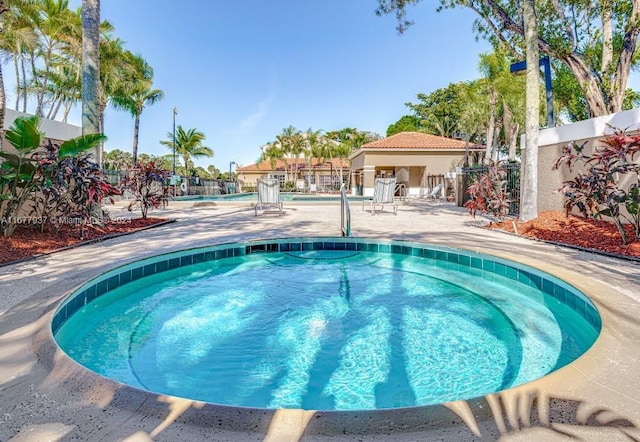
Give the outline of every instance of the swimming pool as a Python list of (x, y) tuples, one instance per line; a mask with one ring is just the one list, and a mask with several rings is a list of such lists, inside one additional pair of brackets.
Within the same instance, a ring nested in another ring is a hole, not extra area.
[(262, 408), (299, 408), (325, 410), (364, 410), (419, 406), (477, 397), (537, 379), (575, 360), (593, 344), (601, 327), (600, 318), (590, 299), (566, 283), (534, 269), (486, 255), (422, 244), (351, 238), (301, 238), (228, 244), (167, 254), (119, 267), (79, 287), (56, 311), (52, 325), (55, 340), (68, 355), (91, 370), (131, 386), (154, 392), (221, 404)]

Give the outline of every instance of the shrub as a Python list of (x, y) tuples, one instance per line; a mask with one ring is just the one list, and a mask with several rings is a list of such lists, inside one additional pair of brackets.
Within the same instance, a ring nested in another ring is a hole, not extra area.
[(577, 163), (583, 167), (573, 179), (565, 181), (559, 190), (565, 198), (564, 208), (567, 215), (576, 208), (586, 218), (590, 217), (599, 218), (603, 216), (610, 217), (616, 226), (624, 244), (629, 243), (623, 224), (628, 221), (634, 226), (635, 240), (640, 239), (640, 165), (634, 161), (640, 150), (640, 135), (629, 136), (619, 129), (615, 129), (614, 133), (601, 140), (602, 145), (595, 148), (591, 154), (585, 152), (585, 143), (579, 146), (574, 142), (564, 147), (562, 154), (553, 166), (554, 170), (564, 166), (571, 172)]
[(139, 163), (127, 171), (124, 178), (121, 183), (121, 190), (130, 192), (134, 196), (134, 200), (130, 202), (126, 208), (130, 211), (138, 204), (141, 210), (142, 218), (147, 218), (149, 210), (162, 206), (166, 206), (169, 197), (166, 183), (171, 174), (170, 171), (157, 167), (153, 161), (146, 163)]
[(511, 202), (507, 189), (506, 172), (503, 161), (492, 161), (486, 165), (486, 172), (477, 174), (472, 177), (471, 182), (467, 189), (467, 193), (470, 198), (464, 205), (469, 211), (474, 218), (477, 212), (490, 214), (500, 220), (508, 215)]
[[(6, 137), (16, 152), (0, 152), (0, 156), (5, 160), (0, 165), (0, 215), (3, 222), (3, 234), (8, 237), (14, 232), (18, 222), (18, 216), (28, 207), (27, 202), (31, 202), (31, 212), (41, 216), (40, 224), (44, 226), (44, 222), (48, 217), (55, 216), (78, 220), (74, 223), (80, 225), (82, 235), (84, 225), (92, 223), (92, 218), (96, 216), (103, 217), (100, 205), (104, 196), (118, 193), (117, 189), (105, 182), (97, 164), (85, 152), (106, 138), (100, 134), (85, 135), (66, 141), (59, 145), (53, 143), (49, 140), (42, 146), (44, 135), (38, 130), (39, 117), (18, 117), (6, 133)], [(100, 212), (96, 214), (96, 206)]]

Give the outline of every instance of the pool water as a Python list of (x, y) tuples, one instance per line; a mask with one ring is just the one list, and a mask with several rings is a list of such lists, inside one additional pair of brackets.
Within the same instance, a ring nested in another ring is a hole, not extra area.
[(472, 398), (532, 381), (576, 359), (590, 347), (599, 332), (571, 307), (536, 288), (501, 277), (485, 278), (482, 270), (467, 267), (465, 272), (448, 262), (398, 254), (343, 250), (309, 250), (252, 254), (192, 264), (154, 274), (120, 286), (87, 303), (63, 323), (54, 336), (67, 355), (93, 371), (123, 383), (150, 391), (220, 404), (265, 408), (298, 408), (318, 410), (364, 410), (419, 406)]

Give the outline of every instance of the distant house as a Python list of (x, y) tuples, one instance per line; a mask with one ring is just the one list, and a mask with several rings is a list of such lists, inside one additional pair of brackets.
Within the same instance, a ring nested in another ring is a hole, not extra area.
[(360, 149), (354, 151), (350, 157), (351, 165), (351, 180), (352, 186), (365, 196), (373, 196), (375, 178), (395, 176), (398, 183), (403, 183), (407, 189), (407, 195), (414, 196), (424, 196), (430, 191), (434, 183), (434, 176), (443, 181), (446, 175), (464, 165), (466, 158), (470, 164), (476, 162), (477, 155), (484, 151), (484, 146), (469, 144), (463, 140), (449, 138), (418, 132), (402, 132), (389, 137), (362, 145)]
[(281, 187), (285, 187), (285, 183), (289, 182), (296, 190), (315, 191), (329, 191), (338, 187), (342, 176), (342, 181), (347, 181), (349, 174), (349, 165), (348, 161), (336, 158), (326, 160), (315, 158), (307, 159), (302, 157), (296, 158), (277, 159), (273, 167), (270, 160), (237, 168), (238, 179), (244, 187), (255, 187), (258, 178), (275, 178), (279, 180)]

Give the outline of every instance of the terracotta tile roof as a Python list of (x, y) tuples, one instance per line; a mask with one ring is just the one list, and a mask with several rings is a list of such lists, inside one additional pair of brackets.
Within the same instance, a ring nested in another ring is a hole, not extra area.
[[(342, 160), (337, 158), (330, 160), (328, 159), (323, 162), (321, 159), (315, 158), (311, 158), (311, 165), (312, 169), (331, 169), (331, 165), (328, 163), (333, 163), (333, 168), (339, 168), (341, 163), (343, 168), (349, 168), (349, 162), (346, 160)], [(262, 162), (245, 166), (239, 167), (236, 170), (237, 173), (250, 172), (270, 172), (272, 169), (270, 161), (262, 161)], [(296, 169), (302, 169), (306, 170), (308, 166), (308, 161), (302, 157), (297, 159), (295, 158), (287, 159), (287, 170)], [(276, 160), (276, 171), (284, 171), (285, 165), (285, 161), (278, 159), (280, 160)]]
[[(361, 145), (361, 149), (456, 149), (465, 149), (466, 141), (444, 137), (418, 132), (402, 132), (386, 138)], [(474, 144), (469, 144), (470, 149), (477, 149), (481, 147)]]

